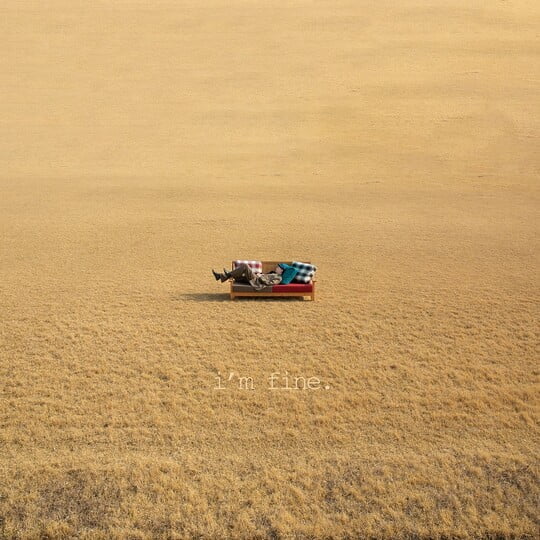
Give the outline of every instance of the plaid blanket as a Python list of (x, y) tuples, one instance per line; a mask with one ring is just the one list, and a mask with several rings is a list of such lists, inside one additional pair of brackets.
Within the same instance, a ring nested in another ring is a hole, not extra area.
[(233, 269), (243, 263), (247, 264), (253, 271), (255, 273), (262, 273), (262, 261), (239, 260), (238, 260), (234, 260), (236, 261), (233, 261)]
[(298, 270), (298, 272), (295, 277), (293, 281), (299, 283), (311, 283), (317, 269), (317, 267), (311, 264), (294, 261), (291, 265)]

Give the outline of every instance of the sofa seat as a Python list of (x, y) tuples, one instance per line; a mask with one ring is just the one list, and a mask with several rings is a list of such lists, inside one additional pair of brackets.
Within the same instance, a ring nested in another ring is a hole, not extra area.
[(298, 283), (292, 283), (285, 285), (280, 284), (272, 286), (272, 292), (303, 292), (308, 293), (312, 292), (313, 288), (313, 283), (306, 284)]
[(237, 282), (236, 281), (232, 283), (232, 290), (236, 292), (273, 292), (273, 287), (271, 286), (264, 287), (263, 289), (259, 291), (255, 291), (252, 286), (248, 283), (245, 283)]
[(280, 285), (268, 286), (258, 291), (256, 291), (252, 288), (250, 284), (234, 282), (232, 285), (232, 290), (235, 292), (251, 292), (255, 293), (260, 292), (287, 292), (302, 293), (300, 292), (311, 293), (313, 290), (313, 283), (305, 284), (293, 283), (285, 285)]

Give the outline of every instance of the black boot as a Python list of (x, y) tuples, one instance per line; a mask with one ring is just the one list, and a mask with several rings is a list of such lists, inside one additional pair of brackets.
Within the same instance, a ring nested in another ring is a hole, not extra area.
[(231, 273), (224, 268), (223, 270), (223, 274), (228, 278), (226, 279), (230, 278), (230, 275)]
[(220, 274), (216, 272), (212, 269), (212, 272), (216, 281), (220, 280), (222, 278), (221, 274)]

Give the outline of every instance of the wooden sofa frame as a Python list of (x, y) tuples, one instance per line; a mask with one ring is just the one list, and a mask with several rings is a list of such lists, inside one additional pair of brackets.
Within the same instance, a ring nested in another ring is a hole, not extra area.
[[(233, 286), (235, 281), (231, 278), (230, 283), (230, 299), (233, 300), (237, 297), (310, 297), (311, 301), (315, 301), (315, 279), (312, 280), (312, 290), (309, 292), (265, 292), (253, 290), (254, 291), (234, 291)], [(279, 263), (285, 263), (291, 265), (292, 261), (262, 261), (262, 273), (268, 273), (274, 270)], [(230, 268), (234, 269), (234, 263), (232, 263)], [(310, 264), (310, 261), (304, 261), (309, 264)]]

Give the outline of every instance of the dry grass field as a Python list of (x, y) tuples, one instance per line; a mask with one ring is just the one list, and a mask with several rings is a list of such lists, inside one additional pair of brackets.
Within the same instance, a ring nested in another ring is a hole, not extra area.
[[(162, 0), (4, 0), (0, 5), (1, 54), (0, 133), (0, 538), (170, 539), (177, 538), (536, 538), (539, 533), (539, 400), (540, 6), (537, 1), (423, 0), (184, 1)], [(228, 299), (226, 286), (214, 282), (209, 269), (229, 265), (233, 258), (313, 260), (318, 266), (318, 299)], [(318, 388), (293, 389), (294, 377), (317, 377)]]

